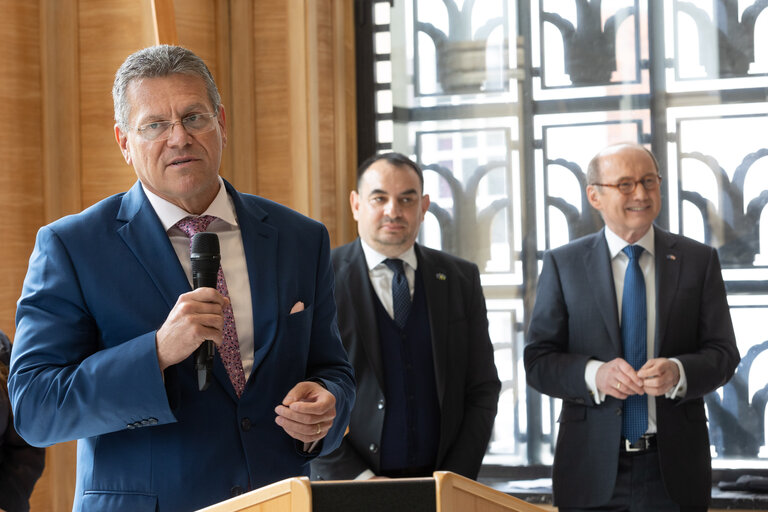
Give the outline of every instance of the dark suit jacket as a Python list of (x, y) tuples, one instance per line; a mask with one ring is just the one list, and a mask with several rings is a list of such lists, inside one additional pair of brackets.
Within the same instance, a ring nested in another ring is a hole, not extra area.
[[(20, 512), (29, 510), (29, 498), (36, 482), (42, 473), (44, 467), (45, 449), (30, 446), (18, 435), (13, 426), (10, 402), (5, 387), (5, 383), (0, 383), (0, 508), (8, 512)], [(10, 358), (11, 346), (9, 339), (4, 333), (0, 332), (0, 366), (8, 366)]]
[[(436, 380), (441, 417), (439, 446), (435, 470), (445, 470), (476, 478), (490, 437), (496, 412), (500, 386), (493, 358), (493, 350), (489, 336), (485, 302), (476, 265), (444, 253), (417, 245), (415, 248), (428, 305)], [(380, 468), (380, 446), (385, 409), (383, 373), (374, 301), (378, 301), (369, 279), (369, 274), (361, 244), (359, 240), (332, 250), (339, 326), (343, 342), (354, 367), (357, 383), (357, 401), (352, 413), (349, 431), (340, 448), (332, 454), (315, 459), (312, 464), (313, 476), (327, 480), (353, 478), (369, 468), (378, 475)]]
[[(609, 396), (599, 405), (595, 405), (584, 380), (586, 361), (593, 359), (607, 362), (623, 355), (615, 290), (609, 253), (603, 230), (546, 253), (525, 348), (525, 364), (528, 383), (542, 393), (563, 399), (553, 472), (553, 490), (556, 504), (565, 507), (599, 506), (610, 498), (616, 478), (621, 434), (621, 401)], [(655, 259), (657, 300), (655, 345), (656, 357), (676, 357), (683, 363), (688, 383), (687, 395), (681, 400), (656, 397), (658, 450), (663, 481), (671, 498), (683, 506), (703, 506), (709, 503), (711, 486), (710, 450), (703, 396), (726, 383), (733, 373), (739, 361), (719, 260), (715, 249), (684, 237), (668, 233), (655, 227)]]
[[(226, 183), (240, 226), (252, 294), (255, 341), (254, 366), (242, 396), (238, 401), (217, 351), (214, 363), (214, 377), (207, 391), (199, 392), (191, 356), (160, 374), (154, 336), (181, 294), (191, 290), (190, 283), (155, 212), (138, 183), (130, 191), (106, 199), (76, 215), (66, 217), (40, 229), (18, 305), (16, 334), (9, 383), (17, 430), (28, 441), (39, 446), (79, 439), (75, 511), (193, 511), (231, 497), (232, 491), (245, 491), (289, 477), (308, 474), (310, 457), (275, 422), (275, 408), (295, 383), (312, 378), (321, 380), (336, 397), (337, 418), (321, 448), (328, 453), (341, 442), (354, 398), (354, 379), (335, 324), (335, 307), (328, 235), (323, 225), (264, 198), (239, 193)], [(297, 300), (306, 304), (303, 312), (289, 314)]]

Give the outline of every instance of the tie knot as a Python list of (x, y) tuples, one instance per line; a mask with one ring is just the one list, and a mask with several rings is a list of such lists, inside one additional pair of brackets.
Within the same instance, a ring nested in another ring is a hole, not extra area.
[(184, 232), (188, 237), (192, 238), (195, 234), (206, 231), (211, 222), (217, 218), (209, 215), (199, 216), (200, 217), (192, 216), (185, 217), (175, 225)]
[(629, 257), (630, 261), (638, 258), (644, 250), (642, 246), (636, 245), (627, 245), (622, 251)]
[(403, 260), (399, 259), (388, 259), (390, 258), (384, 260), (384, 264), (397, 275), (399, 274), (403, 274), (404, 272)]

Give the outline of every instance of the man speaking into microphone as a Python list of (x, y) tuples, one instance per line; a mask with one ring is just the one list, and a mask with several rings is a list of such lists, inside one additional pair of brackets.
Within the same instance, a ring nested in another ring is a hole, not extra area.
[[(74, 511), (192, 511), (287, 477), (309, 474), (309, 460), (334, 450), (340, 443), (353, 405), (355, 384), (337, 329), (328, 233), (321, 224), (265, 199), (239, 192), (218, 175), (227, 134), (225, 113), (213, 78), (203, 60), (184, 48), (164, 45), (147, 48), (127, 57), (114, 80), (115, 136), (125, 161), (133, 167), (139, 180), (129, 191), (108, 198), (81, 212), (40, 228), (17, 309), (17, 325), (8, 386), (17, 430), (31, 444), (41, 446), (78, 439), (78, 459)], [(215, 282), (193, 284), (191, 240), (200, 233), (214, 233), (221, 247)], [(195, 370), (195, 354), (203, 345), (202, 373)], [(213, 360), (207, 359), (208, 340), (215, 346)]]

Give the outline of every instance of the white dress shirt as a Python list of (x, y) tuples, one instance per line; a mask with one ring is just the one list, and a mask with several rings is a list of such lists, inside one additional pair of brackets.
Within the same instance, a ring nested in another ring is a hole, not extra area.
[[(654, 229), (652, 225), (649, 231), (634, 245), (641, 245), (644, 250), (638, 262), (644, 276), (646, 291), (647, 331), (647, 359), (656, 358), (655, 343), (656, 311), (656, 290)], [(630, 259), (622, 250), (629, 244), (606, 226), (605, 231), (605, 236), (611, 258), (612, 271), (619, 314), (621, 313), (625, 273)], [(592, 393), (596, 404), (602, 403), (605, 399), (605, 394), (598, 391), (596, 381), (597, 370), (605, 363), (593, 359), (588, 362), (585, 373), (585, 382)], [(682, 364), (677, 358), (669, 358), (678, 365), (680, 376), (678, 384), (664, 395), (668, 398), (684, 397), (687, 390), (687, 382)], [(656, 412), (655, 401), (648, 395), (648, 433), (656, 433)]]
[[(250, 284), (242, 239), (233, 204), (224, 187), (223, 180), (219, 177), (220, 188), (217, 196), (202, 215), (216, 216), (206, 231), (218, 234), (221, 254), (221, 263), (234, 316), (245, 377), (247, 381), (253, 366), (254, 352), (254, 332)], [(193, 215), (148, 190), (141, 185), (150, 203), (154, 209), (167, 233), (191, 286), (192, 282), (190, 255), (190, 238), (175, 224), (186, 217)]]
[[(372, 248), (361, 239), (361, 243), (369, 271), (369, 275), (371, 283), (379, 299), (390, 317), (394, 319), (394, 311), (392, 289), (392, 279), (395, 273), (383, 263), (387, 257)], [(415, 286), (415, 274), (418, 264), (413, 244), (409, 249), (397, 257), (404, 261), (404, 270), (409, 286), (411, 297), (413, 297)]]

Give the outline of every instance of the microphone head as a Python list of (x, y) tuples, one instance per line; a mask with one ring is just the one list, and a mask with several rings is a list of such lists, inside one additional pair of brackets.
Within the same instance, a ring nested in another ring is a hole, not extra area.
[(214, 233), (206, 232), (201, 232), (193, 235), (191, 239), (191, 258), (201, 258), (220, 257), (220, 248), (218, 236)]
[(209, 287), (216, 288), (217, 275), (220, 263), (220, 249), (218, 236), (214, 233), (202, 232), (194, 235), (191, 240), (191, 268), (194, 288)]

